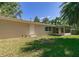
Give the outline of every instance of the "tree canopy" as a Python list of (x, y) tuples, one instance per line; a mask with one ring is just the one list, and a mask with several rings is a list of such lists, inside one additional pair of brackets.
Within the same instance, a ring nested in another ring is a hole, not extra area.
[(37, 15), (34, 20), (34, 22), (40, 22), (40, 20)]
[(22, 11), (21, 11), (19, 3), (15, 2), (0, 2), (0, 15), (8, 16), (9, 18), (9, 16), (12, 17), (17, 18), (18, 15), (21, 19), (21, 17)]
[(43, 23), (49, 24), (49, 19), (46, 17), (45, 17), (42, 22)]
[(64, 23), (62, 22), (60, 17), (56, 17), (56, 18), (51, 20), (50, 23), (54, 25), (62, 25)]
[(66, 21), (69, 25), (74, 25), (79, 26), (79, 2), (67, 2), (63, 3), (60, 7), (62, 8), (61, 11), (61, 19)]

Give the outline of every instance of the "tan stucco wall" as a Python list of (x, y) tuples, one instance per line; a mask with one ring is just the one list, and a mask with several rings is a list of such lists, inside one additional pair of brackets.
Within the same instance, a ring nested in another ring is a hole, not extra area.
[(45, 36), (43, 35), (48, 35), (49, 32), (47, 31), (45, 31), (45, 27), (47, 26), (41, 25), (35, 25), (35, 34), (38, 36), (43, 36), (41, 35)]
[[(47, 25), (43, 25), (30, 23), (26, 23), (13, 21), (7, 20), (1, 20), (0, 18), (0, 38), (9, 38), (22, 37), (22, 35), (26, 35), (31, 37), (38, 36), (42, 36), (47, 35), (54, 32), (52, 32), (53, 30), (53, 28), (51, 32), (49, 31), (45, 31), (45, 27), (47, 27)], [(60, 31), (59, 33), (61, 33)]]
[(8, 21), (0, 20), (0, 38), (11, 38), (20, 37), (25, 34), (28, 35), (29, 31), (29, 24), (26, 24), (18, 22)]
[(39, 35), (43, 36), (41, 35), (47, 35), (48, 33), (48, 31), (45, 31), (45, 26), (43, 25), (34, 24), (28, 23), (14, 22), (16, 21), (12, 22), (14, 21), (4, 20), (0, 20), (0, 38), (10, 38), (21, 37), (21, 36), (26, 34), (27, 36), (31, 35), (32, 36), (41, 36)]

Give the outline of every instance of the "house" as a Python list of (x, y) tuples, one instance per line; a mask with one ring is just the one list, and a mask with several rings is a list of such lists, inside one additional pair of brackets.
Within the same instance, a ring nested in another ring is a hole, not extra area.
[(33, 37), (45, 35), (51, 34), (56, 35), (70, 35), (70, 27), (68, 26), (58, 25), (54, 25), (48, 24), (40, 23), (29, 21), (21, 20), (14, 18), (7, 17), (1, 16), (0, 17), (0, 38), (10, 38), (21, 37), (25, 36), (26, 38), (28, 36)]

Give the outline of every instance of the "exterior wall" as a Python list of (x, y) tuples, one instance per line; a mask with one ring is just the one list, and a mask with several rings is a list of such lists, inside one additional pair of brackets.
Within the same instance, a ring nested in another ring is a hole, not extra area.
[(33, 24), (29, 24), (29, 36), (32, 37), (36, 37), (37, 36), (35, 32), (35, 25)]
[[(15, 21), (10, 21), (10, 20), (2, 20), (0, 19), (0, 38), (15, 38), (15, 37), (20, 37), (24, 35), (34, 37), (36, 36), (48, 35), (48, 34), (53, 33), (53, 27), (52, 27), (52, 31), (45, 31), (45, 27), (48, 27), (46, 25), (40, 25), (40, 24), (32, 24), (32, 23), (22, 23), (22, 22), (15, 22)], [(70, 33), (65, 33), (65, 32), (63, 32), (64, 33), (64, 35), (70, 35)], [(61, 29), (59, 28), (59, 32), (57, 34), (61, 34)], [(65, 31), (65, 28), (62, 29)], [(48, 26), (49, 27), (49, 26)]]
[(48, 35), (49, 31), (45, 31), (45, 26), (43, 25), (35, 25), (35, 33), (37, 36)]
[(26, 24), (18, 22), (19, 23), (15, 22), (9, 21), (0, 20), (0, 38), (10, 38), (21, 37), (21, 36), (26, 34), (27, 36), (29, 32), (29, 24)]

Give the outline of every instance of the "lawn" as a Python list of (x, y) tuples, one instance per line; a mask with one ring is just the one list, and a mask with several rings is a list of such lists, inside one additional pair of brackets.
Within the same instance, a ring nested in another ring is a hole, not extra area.
[(4, 39), (0, 39), (0, 56), (27, 56), (27, 57), (31, 56), (36, 57), (34, 56), (39, 56), (42, 57), (40, 56), (47, 57), (53, 57), (51, 56), (56, 57), (56, 56), (59, 57), (57, 56), (61, 57), (68, 56), (68, 57), (73, 56), (78, 56), (79, 58), (79, 35), (73, 35), (71, 36), (48, 36), (37, 38), (14, 38)]
[[(36, 39), (33, 38), (33, 40), (30, 38), (10, 38), (8, 39), (0, 39), (0, 56), (20, 56), (21, 52), (20, 54), (20, 48), (23, 47), (26, 42), (30, 42), (31, 40), (31, 42)], [(28, 55), (27, 53), (26, 56)], [(22, 56), (23, 56), (23, 55), (22, 54)]]

